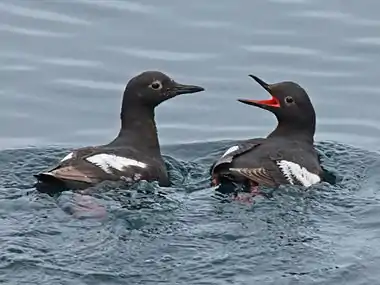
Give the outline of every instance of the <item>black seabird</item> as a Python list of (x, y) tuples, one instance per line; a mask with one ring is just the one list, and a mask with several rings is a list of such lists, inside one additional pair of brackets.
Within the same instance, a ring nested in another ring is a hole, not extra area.
[(121, 115), (121, 128), (117, 137), (111, 142), (105, 145), (85, 147), (72, 151), (51, 169), (35, 175), (38, 180), (37, 189), (43, 192), (51, 192), (50, 186), (58, 187), (61, 191), (67, 189), (84, 189), (106, 180), (122, 180), (133, 183), (141, 180), (158, 181), (161, 186), (169, 186), (169, 180), (166, 167), (160, 151), (155, 120), (155, 107), (167, 100), (181, 94), (201, 92), (205, 89), (199, 86), (179, 84), (161, 72), (155, 71), (146, 71), (131, 79), (125, 89), (122, 102)]
[(257, 100), (239, 99), (240, 102), (270, 111), (276, 116), (278, 123), (277, 127), (265, 138), (256, 138), (245, 141), (227, 150), (211, 167), (212, 185), (216, 186), (225, 183), (241, 183), (253, 190), (258, 186), (276, 187), (283, 184), (302, 185), (308, 187), (323, 180), (325, 173), (320, 164), (319, 156), (313, 145), (316, 125), (316, 116), (315, 111), (308, 95), (304, 89), (296, 83), (288, 81), (272, 84), (268, 84), (254, 75), (249, 75), (265, 89), (273, 97), (268, 100)]

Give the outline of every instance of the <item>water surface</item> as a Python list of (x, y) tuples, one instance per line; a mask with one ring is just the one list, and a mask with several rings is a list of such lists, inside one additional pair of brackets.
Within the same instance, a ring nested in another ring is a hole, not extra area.
[[(380, 70), (378, 1), (367, 0), (365, 5), (355, 0), (325, 2), (313, 0), (229, 1), (125, 1), (14, 1), (0, 0), (0, 103), (2, 110), (0, 117), (0, 170), (1, 238), (0, 280), (8, 284), (224, 284), (375, 284), (378, 278), (379, 249), (378, 157), (380, 87), (378, 77)], [(95, 194), (96, 200), (107, 208), (108, 214), (106, 219), (81, 219), (68, 214), (75, 200), (73, 193), (67, 192), (58, 197), (50, 197), (34, 191), (32, 174), (56, 161), (71, 148), (109, 142), (118, 131), (121, 96), (126, 82), (137, 73), (149, 69), (162, 70), (178, 81), (205, 86), (206, 92), (176, 98), (160, 105), (156, 115), (160, 138), (174, 185), (168, 189), (144, 182), (128, 190), (106, 185)], [(275, 125), (275, 118), (267, 112), (235, 102), (239, 98), (266, 98), (267, 94), (248, 77), (251, 72), (269, 82), (293, 80), (305, 87), (310, 94), (317, 113), (317, 145), (324, 158), (324, 165), (340, 175), (341, 181), (334, 186), (322, 184), (305, 193), (297, 189), (285, 188), (270, 199), (263, 199), (251, 206), (222, 201), (209, 187), (208, 165), (234, 140), (266, 135)]]

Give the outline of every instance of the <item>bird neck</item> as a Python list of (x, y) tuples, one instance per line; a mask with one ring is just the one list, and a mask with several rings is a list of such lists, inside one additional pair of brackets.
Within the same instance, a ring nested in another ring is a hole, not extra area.
[(308, 124), (302, 125), (303, 124), (296, 125), (292, 124), (282, 121), (281, 123), (279, 122), (276, 128), (273, 132), (268, 135), (268, 139), (270, 137), (286, 137), (309, 142), (312, 144), (314, 143), (315, 125), (315, 120), (312, 124)]
[(135, 103), (130, 104), (123, 104), (121, 112), (121, 128), (117, 140), (130, 144), (135, 145), (145, 150), (158, 151), (160, 154), (160, 147), (158, 139), (157, 130), (155, 120), (155, 116), (154, 107)]

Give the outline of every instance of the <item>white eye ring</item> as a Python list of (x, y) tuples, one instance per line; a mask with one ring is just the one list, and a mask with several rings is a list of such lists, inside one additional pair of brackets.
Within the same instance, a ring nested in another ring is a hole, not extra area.
[(161, 87), (163, 87), (161, 82), (158, 80), (156, 80), (154, 81), (148, 86), (154, 90), (159, 90), (163, 88)]
[(293, 104), (294, 102), (294, 101), (293, 97), (289, 96), (288, 95), (285, 99), (285, 103), (289, 104)]

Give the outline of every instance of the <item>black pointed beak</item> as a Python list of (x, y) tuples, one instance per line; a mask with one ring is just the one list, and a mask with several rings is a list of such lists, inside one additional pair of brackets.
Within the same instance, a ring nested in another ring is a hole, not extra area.
[(273, 95), (271, 89), (270, 84), (267, 83), (261, 79), (256, 76), (252, 75), (248, 76), (252, 78), (262, 87), (270, 94), (272, 98), (268, 100), (262, 100), (242, 99), (238, 99), (238, 101), (243, 103), (246, 104), (256, 106), (264, 109), (271, 110), (276, 109), (281, 107), (279, 100)]
[(187, 94), (200, 92), (205, 90), (204, 88), (199, 86), (193, 85), (188, 85), (176, 83), (172, 89), (173, 95), (176, 96), (182, 94)]
[(250, 74), (251, 75), (247, 75), (253, 79), (262, 87), (268, 92), (271, 93), (270, 85), (261, 79), (254, 75)]

